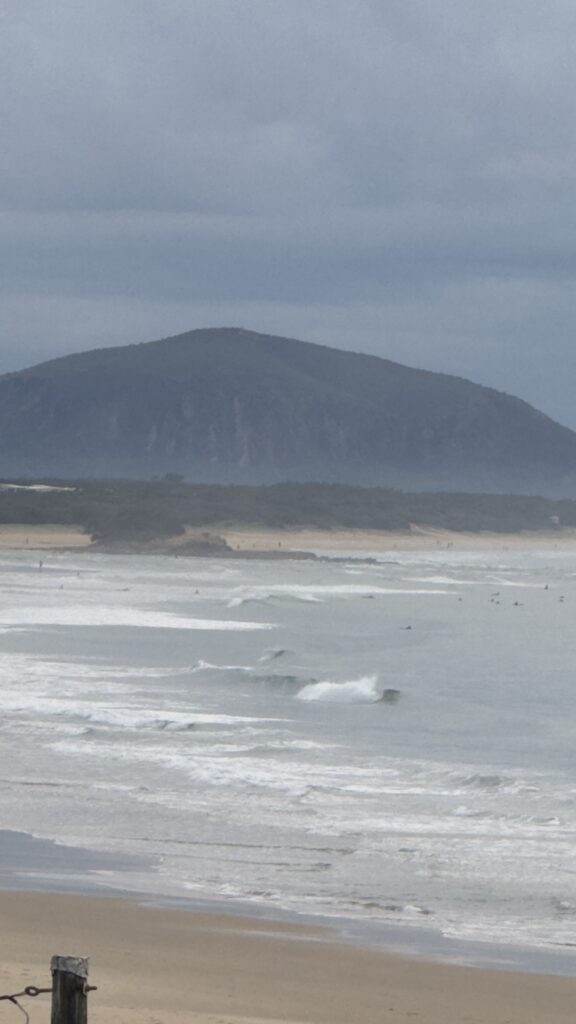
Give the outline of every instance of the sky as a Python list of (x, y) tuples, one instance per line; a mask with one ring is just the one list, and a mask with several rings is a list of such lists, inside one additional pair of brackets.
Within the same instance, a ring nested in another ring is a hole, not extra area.
[(205, 326), (237, 326), (375, 354), (417, 367), (451, 373), (519, 396), (576, 430), (576, 361), (576, 4), (570, 0), (310, 0), (19, 0), (0, 9), (0, 245), (1, 373), (72, 351), (151, 340)]

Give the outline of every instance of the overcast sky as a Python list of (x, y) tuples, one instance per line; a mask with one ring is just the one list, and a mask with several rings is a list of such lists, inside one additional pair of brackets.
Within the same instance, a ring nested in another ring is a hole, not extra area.
[(571, 0), (224, 0), (18, 0), (0, 10), (1, 204), (0, 252), (2, 327), (0, 373), (80, 349), (150, 340), (202, 326), (234, 325), (369, 352), (417, 366), (457, 374), (519, 395), (576, 429), (576, 59), (576, 4)]

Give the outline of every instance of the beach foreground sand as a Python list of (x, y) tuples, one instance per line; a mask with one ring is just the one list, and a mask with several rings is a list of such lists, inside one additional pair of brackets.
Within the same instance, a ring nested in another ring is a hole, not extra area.
[[(95, 1024), (225, 1024), (255, 1021), (317, 1022), (321, 1024), (367, 1024), (420, 1020), (429, 1024), (553, 1024), (575, 1020), (576, 979), (489, 971), (406, 958), (375, 950), (330, 943), (324, 931), (254, 919), (149, 907), (115, 899), (30, 893), (0, 892), (0, 994), (18, 991), (26, 985), (50, 986), (49, 965), (53, 953), (90, 956), (90, 981), (99, 988), (89, 996), (89, 1019)], [(25, 1000), (34, 1024), (48, 1020), (50, 996)], [(15, 1022), (19, 1019), (16, 1007), (0, 1002), (0, 1021)]]

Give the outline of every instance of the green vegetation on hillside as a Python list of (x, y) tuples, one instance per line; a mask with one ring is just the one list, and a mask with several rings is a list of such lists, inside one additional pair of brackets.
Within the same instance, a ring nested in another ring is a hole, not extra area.
[(410, 493), (388, 489), (316, 484), (284, 484), (262, 487), (207, 485), (191, 485), (172, 477), (152, 482), (79, 482), (74, 490), (40, 492), (28, 489), (0, 490), (0, 523), (79, 525), (97, 541), (104, 543), (143, 543), (180, 535), (188, 527), (208, 527), (242, 525), (258, 525), (277, 529), (290, 528), (405, 530), (412, 526), (427, 526), (458, 531), (516, 532), (522, 530), (545, 530), (560, 526), (576, 526), (576, 500), (553, 501), (534, 496), (433, 493)]

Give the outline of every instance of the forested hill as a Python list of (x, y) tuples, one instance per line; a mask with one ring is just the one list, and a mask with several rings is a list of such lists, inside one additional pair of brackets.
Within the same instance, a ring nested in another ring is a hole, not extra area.
[(0, 476), (118, 477), (148, 478), (176, 471), (190, 481), (258, 484), (294, 480), (400, 487), (413, 490), (432, 489), (540, 493), (576, 495), (576, 435), (520, 400), (459, 378), (411, 368), (384, 359), (233, 328), (199, 330), (159, 341), (77, 354), (0, 377)]
[(553, 501), (536, 497), (442, 493), (406, 493), (378, 488), (366, 489), (337, 485), (277, 485), (266, 487), (191, 485), (172, 479), (152, 482), (81, 482), (52, 490), (0, 484), (0, 523), (78, 525), (98, 541), (130, 545), (157, 541), (183, 535), (187, 527), (203, 527), (212, 535), (221, 528), (235, 526), (261, 526), (276, 529), (312, 528), (325, 529), (407, 530), (411, 527), (431, 527), (460, 531), (491, 531), (505, 533), (527, 530), (544, 531), (576, 526), (576, 500)]

